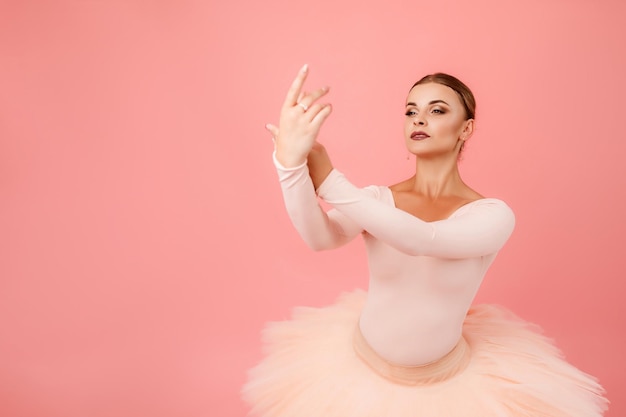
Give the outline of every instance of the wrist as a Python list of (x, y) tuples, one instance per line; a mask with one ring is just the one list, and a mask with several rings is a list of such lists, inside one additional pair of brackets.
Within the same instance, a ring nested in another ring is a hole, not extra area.
[(306, 160), (300, 164), (298, 165), (293, 165), (285, 166), (277, 157), (277, 153), (275, 150), (272, 155), (272, 157), (275, 167), (280, 171), (295, 171), (300, 169), (306, 166), (307, 165)]
[(280, 149), (276, 149), (274, 153), (274, 158), (282, 167), (287, 168), (293, 168), (298, 167), (306, 163), (307, 159), (306, 156), (302, 156), (294, 155), (284, 152), (282, 153)]

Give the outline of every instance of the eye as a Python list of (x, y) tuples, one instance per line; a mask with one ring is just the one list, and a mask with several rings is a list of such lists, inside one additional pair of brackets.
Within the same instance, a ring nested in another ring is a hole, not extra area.
[(442, 109), (438, 108), (436, 108), (432, 110), (432, 113), (439, 114), (443, 114), (447, 113)]
[(405, 115), (411, 117), (409, 116), (413, 116), (417, 114), (418, 113), (414, 110), (407, 110), (405, 114)]

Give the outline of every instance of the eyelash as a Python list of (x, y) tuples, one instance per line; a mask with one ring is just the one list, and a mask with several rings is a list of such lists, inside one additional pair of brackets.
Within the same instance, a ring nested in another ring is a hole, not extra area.
[[(445, 114), (446, 112), (444, 110), (440, 109), (433, 109), (432, 112), (436, 114)], [(410, 110), (405, 113), (406, 116), (413, 116), (417, 114), (417, 112), (413, 110)]]

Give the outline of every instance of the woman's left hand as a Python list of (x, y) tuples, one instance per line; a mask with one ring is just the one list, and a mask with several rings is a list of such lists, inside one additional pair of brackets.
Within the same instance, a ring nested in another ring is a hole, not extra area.
[(277, 159), (284, 167), (292, 167), (300, 165), (305, 162), (314, 145), (322, 124), (330, 114), (332, 109), (330, 104), (321, 104), (316, 101), (328, 92), (328, 87), (322, 87), (308, 94), (301, 91), (308, 72), (308, 68), (305, 64), (299, 72), (288, 91), (281, 110), (279, 127), (269, 124), (265, 126), (273, 135), (275, 142)]

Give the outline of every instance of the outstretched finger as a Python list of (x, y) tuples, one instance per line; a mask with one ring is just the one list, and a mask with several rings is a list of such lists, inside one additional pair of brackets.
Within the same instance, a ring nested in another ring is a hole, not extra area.
[(292, 106), (296, 104), (301, 93), (302, 86), (305, 80), (308, 73), (308, 66), (306, 63), (300, 70), (291, 85), (288, 91), (285, 101), (284, 106)]
[[(321, 105), (321, 109), (317, 112), (311, 121), (314, 126), (315, 124), (318, 129), (319, 129), (328, 116), (331, 114), (332, 110), (332, 106), (329, 104), (323, 104), (325, 105)], [(314, 105), (317, 106), (319, 105)]]

